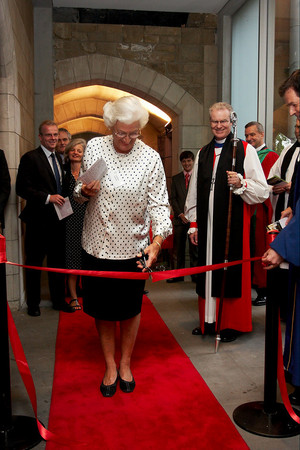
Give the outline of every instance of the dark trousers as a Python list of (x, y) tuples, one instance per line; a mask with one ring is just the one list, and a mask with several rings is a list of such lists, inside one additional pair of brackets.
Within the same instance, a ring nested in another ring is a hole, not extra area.
[[(65, 251), (64, 246), (64, 224), (58, 221), (53, 223), (48, 223), (41, 226), (41, 224), (31, 223), (26, 224), (25, 245), (26, 265), (33, 266), (42, 266), (45, 256), (47, 259), (47, 267), (60, 268), (64, 268), (64, 255)], [(41, 299), (41, 270), (25, 269), (27, 304), (30, 307), (38, 306)], [(51, 301), (57, 306), (62, 304), (65, 299), (65, 275), (63, 274), (48, 272), (48, 281)]]
[(189, 224), (184, 224), (180, 225), (174, 225), (173, 234), (174, 232), (173, 251), (173, 260), (174, 268), (177, 269), (185, 268), (185, 257), (186, 243), (188, 239), (190, 262), (190, 267), (196, 267), (198, 262), (197, 259), (197, 246), (193, 245), (187, 235), (188, 230), (189, 228)]

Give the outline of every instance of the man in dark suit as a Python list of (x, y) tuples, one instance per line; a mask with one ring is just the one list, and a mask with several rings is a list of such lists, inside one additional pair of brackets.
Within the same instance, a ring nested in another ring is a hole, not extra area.
[[(178, 269), (185, 267), (185, 253), (187, 237), (187, 233), (190, 225), (184, 214), (184, 210), (185, 202), (188, 190), (189, 182), (191, 176), (194, 163), (194, 154), (190, 151), (183, 151), (180, 155), (180, 161), (183, 167), (183, 171), (172, 177), (171, 194), (170, 201), (174, 215), (173, 221), (174, 245), (173, 253), (174, 267)], [(193, 267), (197, 266), (197, 247), (191, 244), (190, 240), (188, 240), (189, 246), (190, 266)], [(184, 277), (179, 277), (175, 278), (169, 279), (166, 281), (169, 283), (184, 281)], [(191, 280), (195, 281), (195, 277), (193, 275)]]
[(3, 150), (0, 150), (0, 233), (2, 233), (5, 226), (4, 219), (4, 209), (8, 200), (11, 188), (11, 181), (7, 163)]
[[(61, 158), (55, 152), (58, 139), (58, 127), (54, 122), (47, 120), (42, 123), (39, 128), (39, 137), (41, 145), (36, 149), (28, 152), (22, 156), (19, 167), (16, 182), (16, 194), (26, 200), (26, 205), (19, 218), (26, 223), (25, 243), (26, 265), (31, 266), (41, 266), (46, 255), (48, 267), (64, 268), (64, 223), (58, 219), (54, 205), (63, 205), (64, 199), (61, 194), (64, 175)], [(28, 314), (32, 316), (40, 316), (40, 305), (41, 271), (33, 269), (25, 269)], [(65, 302), (65, 278), (64, 274), (48, 272), (49, 287), (53, 308), (67, 312), (73, 312), (72, 308)]]

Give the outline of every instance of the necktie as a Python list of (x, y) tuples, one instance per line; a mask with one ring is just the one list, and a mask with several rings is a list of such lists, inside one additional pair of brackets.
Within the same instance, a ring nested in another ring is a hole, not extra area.
[(185, 176), (185, 186), (187, 190), (188, 187), (189, 181), (190, 179), (190, 175), (191, 177), (190, 173), (186, 173)]
[(55, 155), (53, 152), (51, 155), (53, 167), (56, 181), (57, 189), (57, 193), (60, 194), (61, 194), (61, 187), (60, 176), (56, 161)]

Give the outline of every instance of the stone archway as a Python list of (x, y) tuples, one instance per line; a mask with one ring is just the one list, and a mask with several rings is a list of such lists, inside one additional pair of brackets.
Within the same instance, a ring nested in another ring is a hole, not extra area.
[(176, 173), (179, 168), (178, 156), (181, 151), (186, 150), (197, 151), (201, 142), (208, 140), (208, 126), (204, 125), (203, 106), (181, 87), (170, 79), (144, 66), (120, 58), (96, 54), (91, 54), (62, 60), (55, 62), (55, 95), (69, 89), (94, 84), (100, 84), (120, 89), (141, 97), (161, 108), (173, 118), (172, 163), (171, 173)]

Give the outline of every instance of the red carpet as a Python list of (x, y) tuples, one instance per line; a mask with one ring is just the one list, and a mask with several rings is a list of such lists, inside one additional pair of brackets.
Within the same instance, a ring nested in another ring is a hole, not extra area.
[[(70, 441), (68, 448), (76, 448), (74, 441), (86, 442), (85, 448), (109, 450), (144, 450), (221, 449), (233, 449), (242, 450), (248, 448), (246, 444), (223, 409), (178, 344), (148, 299), (144, 297), (142, 319), (133, 359), (132, 368), (136, 382), (136, 390), (131, 394), (125, 394), (119, 389), (113, 398), (103, 398), (99, 390), (99, 386), (104, 372), (104, 366), (93, 320), (82, 312), (71, 314), (61, 313), (57, 338), (55, 372), (49, 422), (49, 430)], [(48, 441), (47, 450), (67, 447)]]

